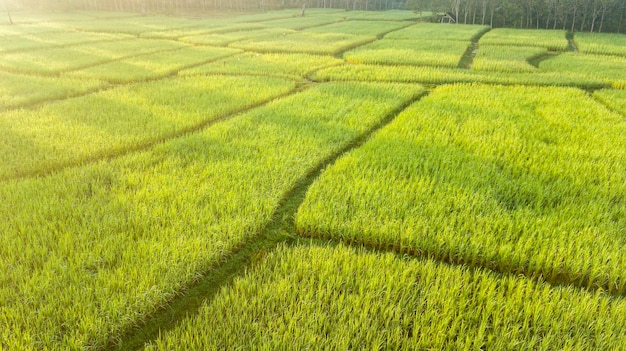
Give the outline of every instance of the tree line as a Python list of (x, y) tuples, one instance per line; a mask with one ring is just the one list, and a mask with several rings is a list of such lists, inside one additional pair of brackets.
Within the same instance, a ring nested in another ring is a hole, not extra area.
[(98, 10), (115, 11), (173, 13), (190, 10), (228, 9), (233, 10), (264, 10), (301, 7), (316, 8), (337, 8), (349, 10), (375, 10), (408, 9), (424, 14), (430, 20), (456, 23), (489, 25), (493, 27), (533, 28), (542, 29), (558, 29), (571, 31), (604, 32), (615, 32), (626, 33), (626, 0), (3, 0), (7, 11), (10, 17), (10, 9), (71, 10)]

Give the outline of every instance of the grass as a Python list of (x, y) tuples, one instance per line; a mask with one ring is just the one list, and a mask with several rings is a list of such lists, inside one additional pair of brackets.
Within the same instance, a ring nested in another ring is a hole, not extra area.
[(412, 65), (417, 66), (421, 65), (430, 66), (450, 67), (452, 68), (457, 67), (462, 56), (470, 43), (461, 41), (439, 41), (423, 39), (417, 40), (391, 40), (383, 39), (347, 52), (343, 56), (346, 61), (350, 63), (382, 64), (391, 65)]
[(0, 143), (0, 177), (4, 178), (30, 174), (46, 173), (59, 167), (79, 163), (99, 157), (115, 155), (180, 133), (216, 119), (252, 106), (290, 91), (295, 86), (294, 82), (276, 78), (205, 76), (196, 76), (145, 83), (127, 86), (61, 102), (47, 105), (35, 110), (9, 111), (0, 115), (0, 128), (4, 137)]
[(436, 23), (418, 23), (403, 29), (390, 33), (385, 36), (386, 39), (403, 39), (419, 41), (423, 40), (436, 41), (444, 40), (446, 41), (453, 40), (457, 41), (468, 42), (479, 36), (490, 28), (488, 26), (474, 25), (455, 25)]
[(568, 44), (564, 31), (555, 30), (525, 29), (497, 28), (488, 32), (480, 39), (479, 44), (484, 45), (526, 46), (541, 47), (552, 51), (566, 51)]
[(349, 84), (324, 84), (273, 102), (197, 133), (159, 145), (152, 149), (121, 158), (63, 171), (50, 176), (0, 183), (0, 192), (4, 200), (0, 205), (0, 211), (7, 220), (0, 222), (0, 232), (20, 234), (15, 236), (0, 236), (0, 264), (14, 268), (0, 272), (1, 322), (11, 333), (0, 333), (0, 343), (10, 349), (43, 348), (52, 350), (61, 349), (96, 348), (114, 341), (121, 331), (131, 327), (179, 293), (179, 289), (220, 263), (235, 249), (255, 237), (269, 220), (285, 193), (322, 160), (348, 145), (422, 92), (419, 86), (353, 83)]
[(296, 219), (297, 230), (304, 235), (395, 249), (409, 254), (424, 255), (456, 263), (483, 267), (593, 289), (604, 289), (616, 294), (626, 293), (626, 262), (621, 255), (626, 245), (622, 234), (626, 217), (626, 175), (622, 172), (626, 145), (621, 142), (626, 131), (623, 116), (611, 112), (578, 89), (522, 87), (496, 87), (477, 85), (453, 85), (441, 87), (404, 112), (363, 147), (351, 153), (326, 170), (310, 189)]
[(347, 34), (331, 33), (319, 33), (303, 32), (287, 33), (283, 32), (272, 37), (264, 37), (240, 41), (230, 44), (231, 47), (239, 48), (244, 50), (265, 53), (299, 53), (335, 55), (352, 48), (361, 45), (374, 41), (376, 38), (372, 36), (364, 36)]
[(389, 253), (375, 253), (343, 246), (299, 244), (293, 247), (281, 245), (277, 251), (261, 256), (259, 264), (203, 305), (196, 314), (148, 345), (145, 350), (195, 350), (274, 349), (306, 350), (311, 348), (332, 350), (375, 349), (406, 350), (479, 350), (560, 349), (579, 350), (620, 348), (625, 341), (622, 331), (626, 326), (626, 304), (621, 300), (614, 300), (600, 292), (589, 293), (569, 288), (553, 288), (548, 285), (513, 276), (501, 276), (481, 270), (450, 266), (432, 261), (408, 260)]
[(472, 69), (482, 71), (505, 72), (510, 72), (529, 73), (537, 71), (537, 67), (532, 66), (528, 61), (541, 56), (547, 54), (547, 49), (539, 47), (509, 46), (493, 45), (480, 45), (476, 55), (473, 60)]
[(165, 77), (174, 74), (187, 67), (199, 65), (214, 60), (230, 56), (240, 52), (240, 50), (226, 48), (204, 47), (188, 47), (177, 50), (153, 53), (110, 62), (78, 70), (65, 75), (69, 77), (97, 79), (113, 83), (127, 83), (159, 78)]
[(218, 60), (213, 62), (179, 72), (180, 76), (207, 74), (217, 74), (256, 75), (301, 79), (306, 76), (308, 72), (314, 71), (322, 68), (342, 64), (341, 60), (329, 56), (325, 56), (302, 54), (261, 54), (248, 52)]

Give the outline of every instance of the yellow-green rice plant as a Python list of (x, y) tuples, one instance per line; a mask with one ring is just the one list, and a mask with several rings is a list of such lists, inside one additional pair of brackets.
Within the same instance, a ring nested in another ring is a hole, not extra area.
[(96, 158), (114, 155), (179, 134), (213, 120), (241, 110), (286, 93), (294, 87), (294, 82), (276, 78), (265, 78), (245, 76), (195, 76), (131, 85), (47, 105), (34, 110), (7, 111), (0, 114), (0, 130), (3, 137), (0, 141), (0, 178), (45, 172), (66, 165), (79, 163)]
[(536, 72), (538, 69), (530, 64), (528, 60), (547, 54), (547, 49), (540, 47), (510, 46), (495, 45), (480, 45), (472, 64), (471, 69), (482, 71), (507, 72)]
[(489, 26), (475, 25), (465, 25), (457, 24), (457, 25), (437, 23), (418, 23), (406, 28), (390, 33), (385, 36), (386, 39), (407, 39), (419, 41), (425, 40), (430, 41), (437, 41), (442, 40), (446, 41), (451, 40), (466, 42), (473, 40), (489, 30)]
[(321, 84), (299, 93), (275, 101), (197, 133), (163, 143), (145, 151), (81, 167), (67, 169), (49, 176), (0, 183), (0, 234), (0, 292), (0, 344), (13, 351), (32, 348), (48, 350), (96, 349), (116, 340), (122, 331), (132, 327), (181, 292), (182, 287), (194, 281), (224, 260), (235, 250), (256, 236), (271, 219), (282, 198), (304, 177), (328, 157), (344, 148), (424, 90), (418, 85), (348, 83), (344, 84)]
[(461, 41), (449, 41), (420, 39), (408, 40), (393, 40), (383, 39), (347, 52), (343, 56), (346, 61), (350, 63), (382, 64), (393, 65), (403, 65), (453, 67), (457, 67), (462, 56), (470, 43)]
[(145, 350), (465, 350), (602, 350), (621, 349), (626, 341), (623, 331), (626, 326), (626, 303), (621, 299), (613, 299), (600, 292), (592, 293), (570, 288), (551, 286), (511, 275), (499, 275), (481, 270), (447, 265), (428, 260), (408, 260), (389, 253), (375, 253), (343, 246), (299, 246), (281, 246), (243, 276), (224, 288), (211, 300), (177, 326), (146, 345)]
[(309, 190), (296, 218), (296, 225), (301, 234), (396, 249), (410, 254), (433, 256), (444, 260), (543, 278), (552, 282), (565, 283), (592, 289), (601, 288), (619, 294), (626, 293), (626, 242), (622, 239), (626, 218), (625, 125), (623, 116), (610, 111), (580, 90), (571, 88), (472, 85), (443, 86), (405, 111), (361, 148), (345, 156), (325, 171)]
[(347, 34), (331, 33), (319, 33), (303, 32), (285, 33), (278, 33), (271, 36), (234, 42), (228, 46), (256, 52), (267, 53), (281, 53), (285, 52), (294, 53), (323, 54), (334, 55), (350, 49), (376, 40), (376, 36), (364, 36)]
[(70, 77), (87, 78), (97, 79), (114, 83), (126, 83), (163, 77), (174, 74), (186, 67), (196, 66), (209, 61), (233, 55), (242, 51), (236, 49), (208, 47), (201, 46), (199, 47), (188, 47), (176, 50), (153, 53), (110, 62), (70, 72), (66, 75)]
[(182, 42), (198, 45), (204, 45), (225, 46), (231, 43), (242, 40), (267, 37), (279, 37), (295, 33), (296, 31), (288, 29), (276, 28), (269, 28), (267, 29), (232, 32), (231, 33), (213, 34), (209, 33), (182, 37), (178, 40)]
[(329, 24), (338, 21), (338, 19), (334, 17), (318, 16), (310, 16), (302, 17), (298, 16), (298, 17), (289, 18), (266, 21), (260, 22), (265, 26), (272, 28), (280, 28), (297, 30)]
[(200, 35), (210, 33), (223, 33), (245, 31), (262, 29), (267, 28), (259, 23), (227, 23), (211, 22), (210, 24), (199, 27), (190, 27), (186, 28), (165, 30), (152, 32), (146, 32), (141, 34), (140, 37), (144, 38), (163, 39), (177, 39), (184, 37)]
[(579, 51), (585, 53), (601, 55), (613, 55), (626, 57), (626, 35), (614, 33), (582, 33), (576, 32), (574, 38)]
[(124, 18), (110, 18), (64, 23), (67, 27), (82, 31), (109, 33), (124, 33), (138, 35), (144, 32), (150, 32), (171, 29), (175, 29), (198, 26), (201, 22), (197, 20), (167, 16), (135, 16)]
[(626, 90), (605, 89), (601, 89), (603, 90), (598, 90), (593, 93), (594, 98), (595, 98), (603, 103), (613, 110), (625, 116), (626, 116)]
[(357, 11), (343, 12), (343, 15), (350, 19), (361, 20), (390, 20), (397, 21), (401, 20), (408, 21), (416, 20), (420, 18), (429, 16), (432, 13), (428, 12), (423, 12), (419, 14), (412, 11), (400, 10), (387, 10), (385, 11)]
[(40, 77), (0, 72), (0, 111), (11, 108), (23, 107), (46, 101), (60, 99), (77, 95), (85, 94), (108, 86), (106, 82), (90, 79), (78, 79), (53, 77)]
[(353, 20), (351, 21), (347, 21), (339, 22), (317, 27), (310, 28), (305, 30), (306, 32), (325, 33), (336, 33), (360, 35), (380, 36), (392, 31), (405, 27), (411, 24), (411, 22), (395, 21), (373, 21)]
[(552, 59), (541, 62), (539, 68), (544, 71), (574, 73), (594, 79), (602, 80), (616, 88), (626, 89), (626, 70), (623, 68), (626, 67), (626, 57), (612, 56), (588, 55), (572, 53), (564, 53)]
[(524, 29), (501, 28), (497, 28), (488, 32), (480, 39), (479, 44), (484, 45), (528, 46), (542, 47), (552, 51), (564, 51), (568, 48), (568, 43), (565, 32), (561, 30)]
[(295, 79), (301, 79), (309, 72), (317, 70), (322, 68), (341, 64), (343, 61), (330, 56), (325, 56), (302, 54), (268, 54), (250, 53), (248, 52), (222, 59), (216, 61), (179, 72), (180, 76), (192, 75), (221, 73), (230, 74), (256, 75), (280, 77)]
[(56, 32), (49, 32), (28, 34), (7, 36), (0, 36), (0, 53), (25, 50), (46, 48), (72, 45), (103, 41), (111, 41), (130, 38), (130, 36), (119, 34), (95, 33), (90, 33), (71, 31), (58, 31)]
[(48, 75), (52, 75), (67, 71), (73, 70), (137, 55), (181, 48), (188, 45), (172, 41), (158, 40), (128, 39), (124, 40), (92, 43), (61, 48), (51, 48), (21, 52), (6, 53), (0, 56), (0, 68), (19, 73), (26, 73)]
[(493, 72), (462, 69), (454, 69), (438, 67), (414, 66), (390, 66), (370, 65), (350, 64), (323, 69), (313, 73), (311, 78), (320, 81), (369, 81), (392, 82), (415, 82), (431, 84), (459, 83), (463, 82), (468, 83), (474, 82), (504, 84), (509, 84), (563, 86), (573, 86), (587, 88), (601, 88), (610, 85), (604, 80), (573, 72), (539, 72), (531, 74), (508, 72)]

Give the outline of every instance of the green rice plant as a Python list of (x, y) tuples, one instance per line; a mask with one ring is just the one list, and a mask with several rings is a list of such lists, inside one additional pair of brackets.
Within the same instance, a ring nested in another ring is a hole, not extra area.
[(369, 21), (356, 20), (352, 21), (344, 21), (321, 26), (310, 28), (305, 30), (306, 32), (323, 33), (338, 33), (358, 35), (381, 36), (387, 33), (401, 28), (411, 24), (410, 22), (392, 21)]
[(38, 23), (34, 24), (32, 23), (24, 24), (20, 24), (16, 23), (13, 25), (5, 25), (7, 26), (0, 25), (0, 35), (4, 37), (16, 36), (21, 35), (30, 34), (34, 34), (46, 32), (51, 32), (50, 27), (45, 24)]
[(333, 17), (319, 16), (311, 16), (301, 17), (296, 17), (266, 21), (262, 22), (263, 25), (272, 28), (279, 28), (297, 30), (329, 24), (337, 21), (337, 19)]
[(413, 21), (421, 18), (430, 16), (432, 14), (429, 12), (423, 12), (419, 14), (412, 11), (400, 10), (389, 10), (385, 11), (356, 11), (344, 12), (343, 14), (347, 16), (347, 18), (357, 20), (361, 19), (366, 20), (388, 20), (397, 21), (401, 20), (406, 21)]
[(231, 44), (229, 46), (255, 52), (266, 53), (301, 53), (335, 55), (360, 45), (366, 44), (376, 40), (376, 36), (365, 36), (335, 33), (321, 33), (301, 32), (289, 33), (283, 32), (282, 34), (278, 34), (268, 37), (238, 41)]
[(128, 57), (154, 52), (178, 49), (188, 45), (172, 41), (156, 40), (129, 39), (125, 40), (92, 43), (62, 48), (51, 48), (21, 52), (13, 52), (0, 55), (0, 68), (17, 73), (25, 73), (47, 75), (54, 75), (67, 71), (74, 70)]
[(526, 46), (542, 47), (552, 51), (565, 51), (569, 45), (563, 30), (524, 29), (502, 28), (497, 28), (488, 32), (480, 39), (479, 44), (484, 45)]
[(326, 158), (344, 148), (424, 90), (420, 86), (352, 83), (348, 84), (321, 84), (299, 93), (278, 100), (202, 131), (158, 145), (146, 151), (81, 167), (72, 168), (47, 176), (0, 183), (0, 215), (0, 265), (9, 269), (0, 270), (0, 344), (11, 350), (34, 348), (52, 350), (97, 349), (118, 339), (122, 331), (132, 327), (181, 292), (182, 287), (196, 280), (224, 260), (235, 250), (256, 236), (269, 221), (285, 194)]
[(55, 100), (88, 93), (109, 86), (106, 82), (90, 79), (74, 79), (63, 77), (40, 77), (0, 72), (0, 111), (10, 108), (24, 107), (46, 101)]
[(457, 67), (461, 58), (468, 46), (469, 42), (458, 41), (412, 40), (392, 40), (382, 39), (347, 52), (343, 56), (346, 61), (350, 63), (384, 64), (393, 65), (418, 65), (449, 67)]
[(602, 80), (616, 88), (626, 89), (626, 70), (623, 69), (626, 67), (626, 57), (610, 56), (588, 55), (572, 53), (564, 53), (554, 58), (541, 62), (539, 66), (542, 71), (575, 73), (581, 76)]
[(184, 18), (179, 18), (168, 16), (137, 16), (125, 18), (112, 18), (64, 23), (67, 27), (82, 31), (108, 33), (122, 33), (138, 35), (144, 32), (149, 32), (188, 27), (193, 27), (203, 23), (196, 20), (192, 20)]
[(296, 218), (297, 231), (304, 235), (359, 243), (476, 266), (542, 278), (551, 282), (571, 284), (591, 289), (602, 288), (618, 294), (626, 293), (626, 242), (622, 239), (626, 220), (626, 175), (624, 171), (626, 125), (622, 116), (610, 111), (580, 90), (571, 88), (471, 85), (442, 86), (405, 111), (361, 148), (345, 156), (325, 171), (309, 190)]
[(436, 67), (360, 65), (356, 64), (348, 64), (319, 70), (312, 74), (311, 78), (320, 81), (368, 81), (391, 82), (408, 82), (432, 84), (461, 83), (481, 82), (485, 83), (533, 85), (564, 86), (572, 86), (586, 88), (602, 88), (610, 85), (605, 80), (584, 75), (573, 72), (539, 72), (531, 74), (508, 72), (494, 72)]
[(507, 72), (536, 72), (537, 68), (531, 65), (529, 61), (533, 59), (547, 54), (547, 49), (539, 47), (509, 46), (492, 45), (480, 45), (472, 64), (471, 69), (482, 71)]
[(311, 72), (322, 68), (341, 64), (343, 61), (330, 56), (323, 56), (303, 54), (262, 54), (249, 52), (229, 57), (179, 72), (180, 76), (195, 75), (214, 74), (218, 73), (244, 75), (255, 75), (281, 77), (295, 79), (301, 79)]
[(438, 41), (442, 40), (446, 41), (453, 40), (465, 42), (471, 41), (490, 29), (488, 26), (474, 25), (465, 25), (457, 24), (457, 25), (437, 23), (418, 23), (403, 29), (390, 33), (385, 36), (386, 39), (408, 39), (417, 41), (421, 41), (425, 40), (430, 41)]
[(34, 110), (6, 111), (0, 115), (0, 130), (3, 137), (0, 143), (0, 178), (13, 177), (25, 174), (40, 173), (66, 165), (79, 163), (96, 158), (114, 155), (191, 130), (210, 121), (247, 108), (288, 92), (295, 86), (294, 82), (276, 78), (210, 76), (196, 76), (130, 85), (44, 106)]
[(201, 27), (189, 27), (178, 29), (173, 29), (151, 32), (146, 32), (141, 34), (140, 37), (144, 38), (161, 39), (178, 39), (182, 37), (185, 37), (201, 35), (209, 33), (224, 33), (257, 30), (267, 28), (260, 23), (245, 23), (225, 24), (217, 22), (213, 22), (208, 25), (205, 25)]
[(303, 246), (288, 247), (283, 244), (243, 276), (221, 290), (196, 313), (146, 346), (145, 350), (381, 350), (592, 350), (620, 349), (626, 342), (623, 331), (626, 326), (626, 303), (620, 299), (612, 299), (601, 292), (591, 293), (569, 288), (555, 287), (510, 275), (501, 276), (481, 270), (446, 265), (432, 261), (407, 260), (391, 254), (374, 253), (343, 246)]
[(622, 34), (610, 33), (588, 33), (576, 32), (574, 38), (579, 51), (584, 53), (602, 55), (613, 55), (626, 57), (626, 36)]
[(159, 78), (174, 74), (179, 71), (187, 67), (199, 65), (208, 61), (230, 56), (240, 52), (240, 50), (228, 48), (202, 47), (189, 47), (171, 51), (166, 51), (133, 57), (126, 59), (113, 61), (103, 64), (86, 68), (79, 70), (70, 72), (65, 76), (81, 78), (89, 78), (101, 80), (113, 83), (126, 83)]
[(16, 36), (0, 36), (0, 53), (33, 49), (38, 49), (63, 46), (81, 44), (102, 41), (111, 41), (130, 38), (131, 37), (119, 34), (85, 33), (70, 31), (68, 32), (50, 32), (27, 34)]
[(613, 110), (626, 116), (626, 90), (602, 89), (603, 90), (598, 90), (593, 93), (594, 98), (595, 98)]
[(267, 29), (244, 31), (240, 31), (220, 34), (212, 33), (201, 34), (183, 37), (179, 39), (182, 42), (198, 45), (204, 45), (225, 46), (234, 42), (248, 39), (254, 42), (254, 40), (261, 40), (266, 37), (270, 38), (274, 37), (276, 38), (290, 34), (296, 33), (296, 31), (287, 29), (275, 28), (267, 28)]

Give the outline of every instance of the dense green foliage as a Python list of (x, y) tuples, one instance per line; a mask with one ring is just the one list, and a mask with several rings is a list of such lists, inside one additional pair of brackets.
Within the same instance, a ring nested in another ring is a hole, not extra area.
[(570, 288), (557, 288), (513, 276), (501, 276), (478, 270), (450, 266), (430, 261), (407, 260), (391, 254), (379, 254), (344, 247), (310, 246), (300, 245), (295, 247), (281, 247), (266, 257), (260, 265), (232, 284), (203, 306), (196, 317), (188, 319), (170, 333), (165, 334), (148, 346), (145, 350), (304, 350), (313, 349), (336, 350), (521, 350), (547, 349), (590, 350), (619, 349), (625, 341), (622, 330), (626, 327), (626, 303), (622, 300), (614, 300), (600, 292), (590, 293)]

